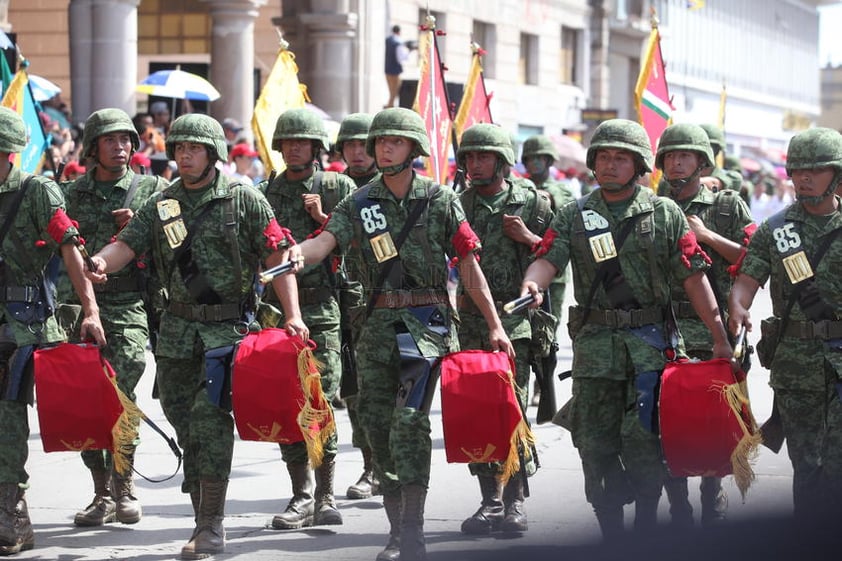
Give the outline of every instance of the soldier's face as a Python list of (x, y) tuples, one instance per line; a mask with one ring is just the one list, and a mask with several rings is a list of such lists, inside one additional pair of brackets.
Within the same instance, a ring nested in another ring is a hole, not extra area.
[(210, 162), (207, 147), (201, 143), (183, 142), (174, 144), (174, 154), (179, 173), (186, 183), (190, 184), (196, 182)]
[(314, 159), (313, 148), (313, 142), (309, 139), (282, 139), (280, 147), (284, 160), (288, 166), (302, 166), (312, 163)]
[(634, 156), (630, 151), (618, 149), (609, 149), (607, 148), (598, 150), (595, 159), (594, 172), (596, 179), (599, 184), (603, 184), (608, 183), (612, 184), (625, 185), (635, 176), (636, 169)]
[(663, 169), (666, 179), (670, 180), (687, 178), (699, 167), (701, 158), (697, 153), (692, 151), (674, 150), (664, 154), (663, 163)]
[(497, 155), (492, 152), (467, 152), (464, 157), (467, 175), (471, 180), (484, 179), (488, 180), (493, 178), (497, 161)]
[(548, 170), (548, 159), (543, 156), (531, 156), (524, 159), (524, 164), (528, 173), (532, 176), (538, 176), (546, 174)]
[(414, 147), (414, 142), (410, 139), (399, 136), (377, 136), (375, 142), (375, 155), (378, 167), (388, 167), (402, 164), (408, 159), (411, 152)]
[(800, 169), (792, 171), (791, 176), (792, 181), (795, 192), (798, 197), (817, 197), (823, 195), (826, 191), (833, 179), (835, 170), (831, 167), (820, 167), (812, 169)]
[(366, 140), (348, 140), (343, 143), (342, 156), (345, 161), (348, 164), (350, 173), (362, 173), (370, 169), (374, 163), (374, 158), (368, 155), (365, 148), (366, 144)]
[(132, 145), (130, 134), (123, 132), (115, 132), (103, 135), (97, 138), (96, 143), (96, 154), (99, 165), (110, 171), (117, 171), (124, 168), (128, 163), (131, 156)]

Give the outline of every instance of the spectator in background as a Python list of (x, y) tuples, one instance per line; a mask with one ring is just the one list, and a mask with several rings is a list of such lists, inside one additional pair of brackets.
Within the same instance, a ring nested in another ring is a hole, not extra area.
[(132, 156), (130, 162), (130, 167), (134, 173), (142, 175), (151, 175), (151, 160), (148, 155), (147, 155), (142, 152), (135, 152)]
[(61, 181), (73, 181), (82, 175), (86, 174), (86, 167), (81, 164), (78, 161), (74, 160), (69, 162), (64, 166)]
[(166, 102), (161, 101), (157, 101), (151, 104), (149, 113), (152, 115), (154, 125), (165, 138), (168, 133), (171, 121), (171, 115), (170, 110)]
[(238, 143), (231, 149), (230, 158), (230, 164), (223, 169), (230, 178), (237, 180), (249, 185), (254, 185), (253, 180), (249, 173), (250, 172), (254, 161), (260, 155), (247, 143)]
[(163, 135), (155, 125), (152, 115), (145, 113), (137, 113), (132, 120), (137, 131), (140, 140), (140, 144), (136, 153), (143, 153), (149, 156), (156, 154), (164, 153), (165, 149), (165, 140)]
[(398, 99), (401, 82), (400, 76), (403, 71), (403, 64), (408, 58), (410, 48), (405, 44), (400, 36), (401, 28), (397, 25), (392, 26), (392, 34), (386, 39), (385, 60), (385, 71), (386, 79), (389, 90), (389, 98), (387, 103), (384, 108), (393, 107)]
[(222, 120), (222, 125), (225, 136), (226, 143), (230, 151), (237, 145), (245, 142), (245, 139), (241, 135), (244, 128), (240, 122), (235, 119), (229, 117)]
[(754, 220), (758, 225), (766, 219), (770, 214), (770, 209), (771, 197), (767, 192), (766, 182), (762, 180), (753, 183), (745, 181), (748, 185), (752, 187), (752, 196), (750, 200), (750, 211)]

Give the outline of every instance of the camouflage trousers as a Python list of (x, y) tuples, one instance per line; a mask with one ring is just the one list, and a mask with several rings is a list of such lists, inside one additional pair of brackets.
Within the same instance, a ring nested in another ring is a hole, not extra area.
[(637, 499), (657, 500), (661, 494), (661, 488), (666, 472), (662, 462), (658, 437), (645, 429), (638, 420), (634, 380), (616, 380), (578, 377), (573, 379), (571, 413), (572, 442), (578, 450), (583, 467), (586, 499), (596, 508), (621, 506), (631, 500), (630, 493)]
[(357, 407), (360, 423), (372, 450), (373, 467), (384, 494), (399, 492), (401, 485), (418, 484), (427, 487), (429, 483), (432, 445), (430, 420), (427, 413), (410, 407), (396, 407), (396, 398), (399, 387), (401, 364), (396, 338), (388, 336), (388, 330), (374, 342), (362, 338), (358, 346), (357, 360), (359, 387)]
[(833, 512), (842, 515), (842, 442), (842, 400), (835, 386), (838, 381), (834, 372), (826, 367), (828, 381), (824, 391), (801, 391), (776, 388), (775, 398), (780, 413), (790, 460), (793, 467), (793, 495), (795, 517), (809, 519)]
[(367, 438), (359, 420), (358, 407), (358, 396), (355, 395), (345, 398), (349, 420), (351, 425), (351, 440), (352, 446), (359, 449), (370, 448)]
[[(146, 363), (145, 349), (149, 334), (145, 314), (140, 317), (143, 321), (133, 325), (125, 325), (125, 320), (121, 318), (118, 326), (111, 320), (113, 313), (101, 313), (101, 319), (108, 341), (108, 345), (102, 348), (102, 355), (113, 367), (117, 376), (117, 385), (121, 392), (132, 400), (136, 401), (135, 389), (145, 369)], [(105, 450), (89, 450), (81, 453), (84, 464), (91, 470), (111, 470), (111, 453)]]
[[(322, 390), (329, 404), (338, 390), (341, 376), (341, 366), (340, 353), (341, 343), (338, 308), (334, 302), (332, 308), (325, 309), (324, 305), (302, 305), (301, 310), (303, 319), (310, 330), (310, 337), (316, 344), (314, 355), (317, 361), (323, 365), (320, 371)], [(306, 444), (302, 441), (292, 444), (280, 444), (282, 460), (286, 463), (306, 463), (308, 459)], [(335, 432), (324, 444), (324, 457), (332, 457), (336, 455), (338, 448), (338, 440)]]
[(166, 417), (175, 429), (178, 442), (183, 451), (183, 461), (184, 481), (181, 488), (184, 493), (198, 491), (200, 479), (228, 480), (231, 469), (234, 440), (232, 414), (210, 402), (205, 385), (204, 349), (198, 339), (194, 345), (193, 357), (187, 358), (157, 357), (157, 381), (161, 406)]
[(25, 469), (25, 465), (28, 458), (28, 445), (29, 431), (27, 406), (26, 402), (0, 399), (0, 484), (8, 483), (13, 484), (24, 484), (28, 482), (28, 474)]

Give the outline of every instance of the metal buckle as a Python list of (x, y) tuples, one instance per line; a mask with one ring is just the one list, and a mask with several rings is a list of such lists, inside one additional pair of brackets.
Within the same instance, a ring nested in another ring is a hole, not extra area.
[(822, 320), (817, 322), (811, 322), (810, 324), (811, 330), (810, 337), (813, 338), (823, 339), (824, 340), (829, 338), (829, 320)]
[(631, 311), (620, 309), (614, 310), (615, 314), (616, 320), (617, 325), (613, 326), (620, 328), (631, 327), (632, 314)]

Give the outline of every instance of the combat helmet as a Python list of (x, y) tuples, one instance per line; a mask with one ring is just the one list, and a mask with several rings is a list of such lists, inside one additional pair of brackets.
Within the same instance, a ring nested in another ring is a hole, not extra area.
[(376, 137), (383, 136), (398, 136), (408, 138), (416, 142), (417, 150), (409, 157), (430, 156), (430, 145), (425, 124), (419, 114), (409, 109), (400, 107), (383, 109), (375, 115), (371, 124), (366, 144), (366, 151), (371, 157), (375, 157), (374, 145)]
[(665, 154), (674, 151), (688, 151), (697, 153), (701, 156), (700, 167), (704, 168), (715, 166), (713, 153), (708, 135), (702, 127), (694, 124), (683, 123), (669, 126), (665, 129), (660, 138), (655, 159), (655, 164), (658, 169), (662, 169)]
[(281, 151), (281, 141), (287, 139), (308, 139), (318, 142), (321, 150), (327, 151), (329, 142), (328, 137), (322, 118), (314, 112), (304, 108), (296, 108), (285, 111), (278, 118), (272, 139), (272, 150)]
[(726, 139), (723, 130), (718, 126), (711, 124), (701, 124), (700, 127), (706, 132), (712, 149), (715, 156), (724, 151), (726, 147)]
[(335, 148), (337, 152), (342, 153), (344, 142), (352, 140), (360, 140), (364, 141), (367, 139), (373, 116), (367, 113), (351, 113), (342, 120), (337, 136), (335, 144)]
[(653, 160), (651, 145), (647, 133), (639, 123), (624, 119), (612, 119), (603, 122), (595, 130), (588, 148), (586, 158), (586, 164), (589, 169), (595, 170), (596, 152), (601, 149), (613, 149), (626, 150), (633, 153), (643, 171), (652, 172)]
[(482, 123), (471, 126), (463, 133), (457, 153), (457, 159), (460, 165), (464, 165), (464, 157), (469, 152), (494, 152), (501, 158), (504, 163), (510, 166), (514, 165), (514, 157), (511, 140), (508, 133), (498, 126), (491, 124)]
[(833, 167), (838, 171), (842, 170), (842, 135), (833, 129), (822, 127), (817, 127), (802, 132), (793, 137), (790, 141), (787, 152), (786, 169), (790, 176), (793, 170), (806, 169), (813, 169), (823, 167)]
[(24, 150), (27, 145), (27, 133), (25, 123), (18, 113), (6, 107), (0, 107), (0, 152), (14, 153), (18, 153)]
[(527, 138), (523, 144), (521, 158), (524, 163), (527, 158), (537, 156), (547, 156), (553, 161), (558, 160), (559, 156), (558, 152), (550, 138), (544, 135), (537, 135)]
[(227, 161), (228, 151), (222, 126), (215, 118), (202, 114), (195, 113), (179, 116), (172, 124), (166, 139), (166, 151), (168, 159), (175, 160), (175, 143), (190, 142), (206, 145), (210, 158), (222, 161)]
[(132, 152), (138, 150), (140, 142), (136, 128), (128, 115), (122, 110), (118, 108), (106, 108), (93, 112), (85, 122), (83, 134), (82, 158), (93, 158), (93, 149), (99, 136), (117, 132), (124, 132), (129, 134), (133, 148)]

